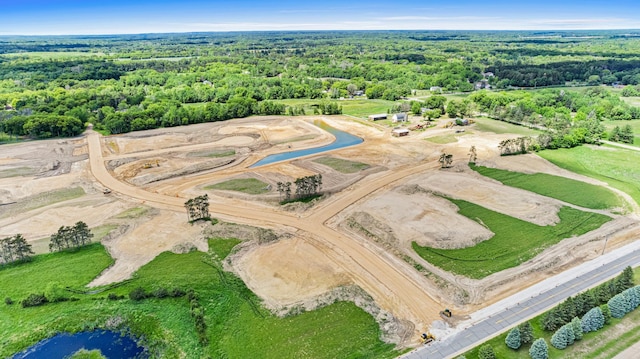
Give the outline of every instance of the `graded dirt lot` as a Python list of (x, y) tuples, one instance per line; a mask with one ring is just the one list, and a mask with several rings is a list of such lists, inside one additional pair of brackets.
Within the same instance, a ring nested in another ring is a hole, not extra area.
[[(489, 238), (493, 234), (477, 222), (457, 214), (456, 207), (438, 194), (463, 199), (542, 226), (558, 222), (559, 201), (502, 185), (465, 169), (469, 148), (475, 145), (481, 164), (519, 171), (545, 172), (585, 180), (560, 169), (534, 155), (499, 157), (496, 144), (511, 135), (483, 133), (472, 128), (455, 142), (438, 144), (424, 140), (428, 137), (455, 134), (454, 130), (438, 126), (400, 138), (391, 137), (389, 127), (338, 116), (321, 118), (330, 125), (365, 139), (360, 145), (255, 168), (248, 167), (269, 154), (320, 146), (333, 142), (333, 136), (312, 124), (320, 117), (260, 117), (103, 137), (92, 131), (76, 139), (43, 141), (4, 146), (0, 163), (0, 238), (22, 232), (29, 241), (41, 241), (60, 227), (84, 220), (90, 227), (111, 226), (103, 242), (117, 262), (91, 284), (100, 285), (124, 280), (163, 251), (207, 250), (202, 225), (188, 225), (183, 204), (187, 199), (207, 192), (210, 198), (212, 216), (223, 221), (273, 229), (284, 236), (274, 242), (254, 245), (234, 259), (232, 268), (270, 308), (290, 307), (323, 295), (337, 287), (353, 285), (363, 288), (379, 307), (402, 320), (412, 322), (417, 333), (441, 319), (438, 312), (447, 306), (462, 316), (559, 270), (599, 254), (605, 237), (616, 246), (633, 239), (627, 232), (638, 222), (632, 216), (621, 216), (597, 231), (561, 242), (525, 264), (478, 280), (455, 276), (425, 262), (410, 249), (411, 242), (443, 248), (461, 248)], [(325, 196), (314, 204), (280, 206), (276, 183), (322, 173)], [(203, 189), (209, 185), (233, 179), (252, 177), (270, 185), (265, 194), (251, 195), (235, 191)], [(366, 169), (347, 174), (313, 161), (323, 155), (366, 164)], [(437, 161), (443, 151), (454, 155), (454, 167), (443, 171)], [(126, 214), (136, 208), (148, 208), (139, 215)], [(428, 276), (415, 270), (415, 262), (428, 271)], [(113, 191), (103, 195), (105, 187)]]

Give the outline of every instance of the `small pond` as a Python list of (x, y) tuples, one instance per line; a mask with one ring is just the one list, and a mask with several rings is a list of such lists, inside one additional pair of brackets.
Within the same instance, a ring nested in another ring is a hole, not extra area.
[(321, 121), (314, 121), (314, 125), (315, 125), (335, 136), (336, 140), (330, 144), (325, 146), (293, 151), (270, 155), (250, 166), (252, 168), (264, 165), (296, 158), (337, 149), (351, 146), (362, 143), (363, 139), (332, 127)]
[(70, 356), (82, 349), (91, 350), (100, 350), (102, 355), (110, 359), (141, 358), (149, 358), (144, 348), (139, 346), (132, 338), (110, 331), (93, 331), (91, 332), (82, 332), (74, 334), (62, 333), (41, 341), (33, 346), (24, 351), (14, 355), (12, 359), (62, 359)]

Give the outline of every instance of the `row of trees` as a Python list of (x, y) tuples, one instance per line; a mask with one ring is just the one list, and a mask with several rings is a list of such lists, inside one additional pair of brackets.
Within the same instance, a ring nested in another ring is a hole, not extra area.
[(608, 138), (611, 141), (632, 144), (634, 143), (634, 134), (632, 126), (628, 124), (622, 127), (616, 125), (611, 131)]
[(186, 201), (184, 205), (187, 210), (188, 218), (188, 222), (194, 222), (202, 219), (206, 220), (210, 220), (209, 205), (209, 198), (207, 194), (206, 194), (190, 199)]
[(51, 252), (59, 251), (81, 247), (90, 244), (93, 237), (93, 235), (85, 222), (79, 221), (73, 226), (61, 226), (57, 232), (51, 235), (50, 239), (49, 248)]
[(633, 270), (628, 266), (619, 276), (585, 292), (579, 294), (574, 297), (570, 297), (562, 303), (546, 313), (542, 318), (541, 322), (544, 330), (549, 331), (554, 331), (571, 321), (576, 316), (580, 317), (586, 314), (590, 310), (598, 305), (605, 304), (613, 297), (629, 288), (633, 287)]
[[(322, 191), (322, 174), (314, 175), (297, 178), (294, 183), (296, 185), (295, 194), (295, 199), (303, 199), (316, 196)], [(291, 182), (277, 182), (277, 191), (279, 192), (281, 201), (287, 202), (291, 200), (292, 198)]]
[(34, 253), (31, 246), (21, 234), (13, 235), (15, 236), (0, 239), (0, 264), (4, 266), (9, 263), (29, 261)]

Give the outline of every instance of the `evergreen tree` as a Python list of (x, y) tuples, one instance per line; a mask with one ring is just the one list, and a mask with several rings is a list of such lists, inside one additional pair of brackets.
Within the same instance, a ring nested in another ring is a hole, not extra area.
[(607, 303), (613, 318), (622, 318), (628, 311), (628, 302), (625, 293), (621, 293), (616, 295), (612, 298)]
[(522, 344), (527, 344), (532, 343), (534, 339), (533, 334), (533, 329), (531, 324), (528, 320), (527, 322), (521, 324), (518, 328), (519, 328), (521, 340)]
[(605, 324), (609, 324), (611, 320), (611, 312), (607, 304), (603, 304), (599, 306), (601, 310), (604, 318), (604, 322)]
[(582, 320), (582, 331), (585, 333), (596, 331), (602, 328), (604, 325), (605, 320), (600, 307), (595, 307), (585, 314)]
[(574, 335), (575, 341), (577, 341), (581, 340), (583, 336), (582, 325), (580, 318), (576, 317), (571, 321), (570, 325), (572, 326), (572, 327)]
[(555, 332), (552, 336), (550, 341), (553, 346), (557, 349), (563, 350), (564, 349), (568, 346), (569, 338), (568, 330), (566, 325), (564, 325)]
[(490, 344), (486, 344), (479, 349), (478, 356), (479, 359), (496, 359), (496, 357), (495, 352), (493, 348)]
[(522, 343), (521, 342), (521, 336), (520, 331), (517, 326), (509, 332), (505, 339), (505, 344), (510, 348), (515, 350), (519, 349)]
[(544, 338), (540, 338), (536, 340), (535, 340), (532, 345), (529, 351), (530, 357), (533, 359), (548, 359), (548, 346)]

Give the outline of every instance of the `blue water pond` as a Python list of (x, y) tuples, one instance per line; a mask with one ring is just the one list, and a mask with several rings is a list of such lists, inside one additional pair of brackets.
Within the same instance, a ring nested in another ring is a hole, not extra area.
[(103, 356), (109, 359), (148, 358), (148, 355), (144, 348), (139, 346), (134, 340), (129, 337), (110, 331), (93, 331), (91, 332), (82, 332), (74, 334), (62, 333), (41, 341), (33, 346), (24, 351), (14, 355), (12, 359), (62, 359), (72, 355), (81, 349), (92, 350), (100, 350)]
[(293, 151), (270, 155), (250, 166), (252, 168), (264, 165), (296, 158), (332, 150), (351, 146), (359, 144), (363, 142), (363, 139), (332, 127), (321, 121), (314, 121), (314, 125), (319, 127), (335, 136), (336, 140), (330, 144), (325, 146)]

